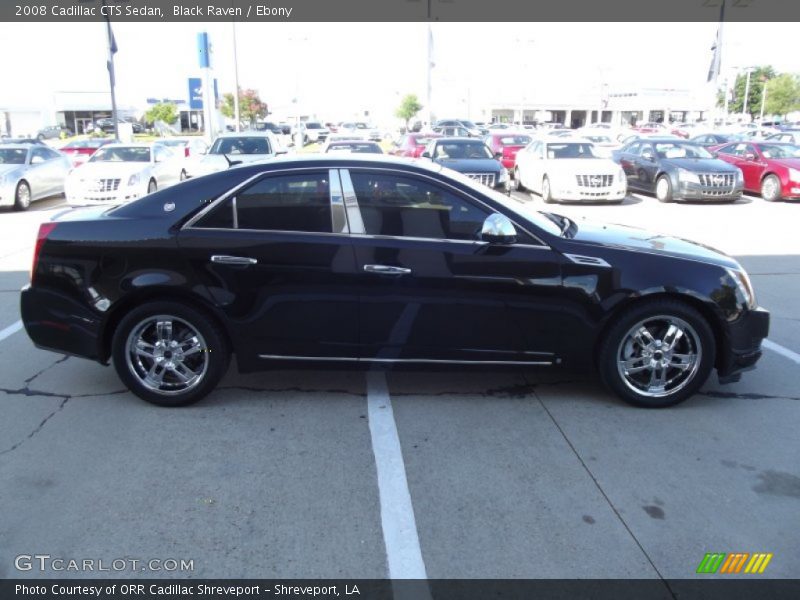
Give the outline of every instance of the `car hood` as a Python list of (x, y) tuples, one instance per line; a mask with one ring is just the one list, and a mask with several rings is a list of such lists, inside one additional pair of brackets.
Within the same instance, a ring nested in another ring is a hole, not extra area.
[(728, 268), (740, 268), (737, 261), (724, 253), (708, 246), (695, 242), (676, 237), (667, 236), (639, 228), (621, 225), (599, 223), (581, 219), (577, 224), (577, 231), (571, 239), (578, 242), (611, 248), (662, 255), (704, 262)]
[(546, 166), (549, 173), (582, 174), (614, 174), (618, 173), (620, 169), (619, 165), (609, 159), (603, 158), (570, 158), (566, 159), (547, 160)]
[(83, 179), (112, 178), (122, 178), (129, 177), (134, 174), (143, 172), (149, 170), (150, 164), (142, 162), (86, 162), (72, 171), (69, 175), (74, 178)]
[(490, 172), (494, 173), (498, 172), (503, 168), (500, 162), (495, 159), (436, 159), (435, 162), (447, 168), (460, 172)]
[(662, 167), (682, 168), (690, 171), (702, 173), (728, 173), (737, 171), (738, 168), (720, 159), (704, 159), (682, 158), (675, 158), (673, 159), (662, 159), (661, 162)]

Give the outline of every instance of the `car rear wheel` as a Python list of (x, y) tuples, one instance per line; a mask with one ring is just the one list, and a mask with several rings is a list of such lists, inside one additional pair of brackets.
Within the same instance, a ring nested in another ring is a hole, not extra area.
[(22, 180), (17, 186), (15, 193), (15, 202), (14, 206), (16, 210), (24, 211), (29, 209), (31, 202), (31, 190), (29, 184)]
[(229, 351), (224, 334), (210, 318), (193, 308), (172, 302), (156, 302), (143, 305), (129, 313), (118, 325), (112, 341), (112, 355), (115, 368), (120, 378), (131, 391), (144, 400), (161, 406), (176, 407), (195, 403), (212, 391), (227, 370), (229, 361)]
[(635, 406), (647, 408), (663, 408), (680, 403), (696, 393), (708, 377), (714, 364), (716, 351), (713, 333), (709, 324), (698, 311), (682, 302), (673, 300), (656, 300), (643, 303), (628, 311), (611, 326), (601, 343), (598, 366), (601, 377), (606, 386), (626, 402)]
[(763, 199), (770, 202), (776, 201), (780, 199), (781, 187), (779, 179), (774, 175), (769, 175), (763, 179), (761, 186), (761, 194)]
[(554, 202), (552, 195), (549, 178), (545, 176), (542, 182), (542, 198), (544, 202), (550, 204)]
[(155, 180), (151, 179), (148, 183), (147, 193), (149, 194), (153, 193), (158, 190), (157, 189), (157, 184)]
[(513, 181), (514, 189), (521, 192), (526, 190), (526, 189), (521, 182), (519, 169), (516, 166), (514, 169), (514, 174)]
[(665, 203), (671, 202), (673, 200), (672, 187), (669, 177), (666, 175), (661, 175), (656, 182), (656, 196), (659, 201)]

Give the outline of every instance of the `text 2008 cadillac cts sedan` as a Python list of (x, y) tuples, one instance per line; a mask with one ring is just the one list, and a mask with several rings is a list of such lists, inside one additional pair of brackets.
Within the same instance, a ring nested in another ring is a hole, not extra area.
[(695, 394), (714, 368), (723, 382), (733, 381), (759, 359), (761, 342), (768, 334), (768, 313), (758, 307), (748, 276), (734, 259), (701, 245), (630, 228), (574, 222), (556, 214), (536, 212), (468, 178), (427, 161), (349, 156), (288, 158), (237, 167), (186, 182), (119, 207), (94, 207), (69, 211), (40, 226), (30, 284), (22, 292), (22, 316), (27, 332), (37, 346), (113, 364), (124, 383), (144, 400), (170, 406), (190, 404), (209, 393), (224, 374), (233, 353), (241, 371), (300, 365), (319, 367), (352, 364), (475, 365), (597, 369), (603, 382), (625, 401), (642, 407), (665, 407)]

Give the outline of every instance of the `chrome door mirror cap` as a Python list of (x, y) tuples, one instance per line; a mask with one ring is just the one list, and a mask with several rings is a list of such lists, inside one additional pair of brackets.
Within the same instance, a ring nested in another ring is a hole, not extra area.
[(495, 213), (488, 216), (484, 221), (481, 232), (481, 239), (490, 243), (503, 244), (514, 244), (517, 240), (517, 232), (513, 223), (506, 217), (498, 213)]

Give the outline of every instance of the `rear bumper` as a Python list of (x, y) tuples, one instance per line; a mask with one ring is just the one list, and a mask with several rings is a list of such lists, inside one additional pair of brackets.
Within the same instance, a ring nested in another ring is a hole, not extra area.
[(40, 288), (34, 288), (29, 285), (22, 289), (20, 303), (22, 320), (27, 334), (37, 347), (53, 351), (82, 357), (103, 362), (108, 358), (100, 353), (101, 346), (102, 318), (85, 305), (62, 293)]
[(769, 335), (770, 313), (761, 307), (747, 312), (735, 322), (728, 324), (727, 336), (729, 343), (726, 350), (722, 352), (717, 366), (719, 377), (722, 382), (738, 380), (737, 374), (753, 368), (762, 355), (761, 343)]

